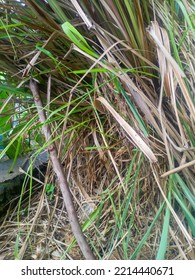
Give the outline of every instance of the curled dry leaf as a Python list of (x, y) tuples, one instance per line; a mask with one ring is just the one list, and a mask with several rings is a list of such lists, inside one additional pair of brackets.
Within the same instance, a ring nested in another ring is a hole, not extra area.
[[(102, 107), (101, 102), (105, 107), (112, 115), (120, 125), (126, 132), (128, 135), (133, 141), (136, 146), (140, 148), (140, 149), (152, 163), (157, 162), (157, 158), (156, 157), (150, 148), (136, 132), (121, 116), (117, 113), (111, 105), (107, 102), (105, 98), (101, 97), (98, 97), (95, 102), (95, 105), (97, 109)], [(100, 103), (99, 106), (97, 106), (98, 102)]]

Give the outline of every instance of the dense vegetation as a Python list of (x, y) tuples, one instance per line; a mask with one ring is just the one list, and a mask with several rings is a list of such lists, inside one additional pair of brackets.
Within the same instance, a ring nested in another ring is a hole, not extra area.
[[(70, 186), (80, 223), (90, 246), (98, 259), (194, 259), (193, 240), (195, 236), (194, 144), (195, 120), (194, 100), (195, 70), (194, 53), (195, 7), (192, 0), (116, 0), (66, 1), (58, 0), (13, 1), (1, 0), (0, 5), (0, 108), (1, 120), (0, 124), (1, 158), (6, 156), (15, 160), (18, 156), (31, 152), (32, 160), (51, 143), (44, 138), (29, 83), (32, 78), (37, 81), (47, 118), (46, 123), (50, 125), (53, 137)], [(0, 254), (6, 258), (58, 259), (83, 258), (71, 232), (67, 215), (52, 166), (49, 162), (45, 176), (45, 181), (33, 187), (30, 172), (22, 187), (22, 192), (17, 206), (2, 218), (0, 246)], [(31, 188), (27, 198), (23, 199), (23, 193)]]

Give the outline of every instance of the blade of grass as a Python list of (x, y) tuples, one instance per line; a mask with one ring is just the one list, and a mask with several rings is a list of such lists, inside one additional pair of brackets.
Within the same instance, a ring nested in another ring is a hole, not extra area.
[(120, 90), (128, 105), (133, 114), (139, 125), (141, 129), (146, 137), (148, 136), (148, 132), (146, 127), (139, 113), (131, 101), (129, 97), (126, 93), (119, 81), (118, 80), (118, 84), (119, 90)]
[(145, 243), (150, 234), (151, 231), (159, 217), (164, 207), (165, 203), (166, 202), (163, 202), (157, 212), (156, 217), (155, 215), (154, 219), (148, 229), (146, 233), (143, 237), (141, 241), (137, 247), (132, 255), (131, 254), (130, 260), (136, 259), (135, 258), (139, 255), (137, 254), (141, 253), (141, 249)]
[(68, 19), (66, 15), (63, 11), (62, 9), (56, 0), (48, 0), (49, 5), (51, 6), (56, 15), (58, 19), (62, 22), (68, 21)]
[[(163, 227), (161, 235), (161, 238), (157, 254), (156, 259), (157, 260), (163, 260), (165, 259), (165, 255), (168, 248), (168, 235), (169, 231), (170, 217), (170, 210), (167, 204), (166, 207), (166, 211), (164, 219)], [(169, 191), (168, 196), (168, 200), (171, 204), (171, 191)], [(172, 180), (170, 178), (169, 183), (170, 185)], [(169, 187), (170, 189), (172, 188), (170, 187)]]
[(190, 203), (191, 205), (194, 209), (195, 211), (195, 197), (190, 191), (186, 184), (179, 174), (175, 174), (173, 175), (180, 186), (183, 192)]
[(185, 217), (186, 217), (187, 223), (188, 225), (191, 229), (193, 237), (195, 237), (195, 219), (189, 210), (189, 208), (186, 204), (180, 193), (177, 191), (173, 192), (173, 195), (176, 200), (181, 208), (183, 212)]
[(68, 22), (66, 22), (62, 24), (62, 28), (64, 32), (73, 43), (79, 48), (89, 55), (91, 55), (93, 57), (97, 58), (100, 56), (98, 55), (97, 55), (89, 45), (82, 35), (78, 32), (76, 28)]
[[(101, 203), (89, 216), (90, 217), (86, 219), (82, 225), (82, 231), (85, 232), (94, 222), (98, 217), (100, 213), (103, 206)], [(67, 248), (63, 255), (62, 255), (61, 259), (64, 259), (65, 255), (71, 250), (76, 243), (76, 239), (74, 238), (73, 240)]]

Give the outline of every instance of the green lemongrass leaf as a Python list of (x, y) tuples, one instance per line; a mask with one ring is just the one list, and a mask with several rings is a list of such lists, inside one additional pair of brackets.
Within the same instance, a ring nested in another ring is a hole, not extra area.
[(176, 181), (177, 181), (186, 197), (190, 203), (194, 210), (195, 210), (195, 197), (190, 191), (186, 184), (183, 180), (179, 174), (173, 174), (173, 179), (174, 177)]
[(195, 26), (193, 23), (194, 22), (190, 19), (188, 11), (187, 11), (185, 6), (182, 1), (178, 0), (177, 3), (179, 6), (182, 12), (184, 17), (187, 22), (190, 29), (194, 32)]
[[(100, 212), (102, 206), (100, 204), (89, 216), (82, 225), (81, 227), (83, 232), (85, 232), (92, 224), (98, 216)], [(75, 237), (68, 247), (64, 253), (64, 255), (70, 251), (72, 247), (76, 244), (76, 240)], [(63, 256), (60, 258), (63, 259)]]
[(69, 34), (71, 39), (72, 37), (75, 41), (73, 42), (77, 45), (81, 43), (79, 42), (82, 42), (84, 46), (90, 49), (90, 46), (89, 45), (82, 35), (78, 32), (76, 28), (68, 22), (66, 22), (62, 24), (62, 28), (65, 33), (65, 34)]
[(99, 205), (89, 216), (90, 217), (86, 219), (86, 220), (82, 225), (82, 230), (83, 232), (87, 230), (92, 224), (95, 220), (99, 214), (100, 210), (100, 209)]
[(133, 206), (132, 205), (133, 211), (131, 214), (131, 215), (128, 227), (128, 233), (125, 239), (125, 246), (123, 247), (124, 249), (123, 248), (124, 252), (124, 255), (125, 259), (129, 259), (128, 250), (129, 246), (132, 233), (132, 230), (131, 230), (134, 224), (133, 224), (135, 219), (136, 209), (135, 202)]
[(103, 73), (108, 72), (108, 70), (104, 68), (94, 68), (89, 70), (87, 69), (78, 70), (70, 71), (70, 73), (77, 74), (85, 74), (86, 72), (91, 73)]
[(2, 85), (1, 83), (0, 87), (0, 91), (10, 92), (8, 93), (13, 94), (19, 94), (19, 95), (21, 94), (26, 96), (30, 96), (30, 94), (27, 94), (28, 90), (27, 88), (19, 88), (12, 86), (6, 85)]
[(0, 159), (2, 158), (13, 144), (21, 135), (22, 137), (22, 134), (26, 131), (28, 131), (28, 129), (34, 122), (37, 117), (37, 115), (33, 116), (35, 117), (31, 117), (33, 118), (27, 122), (22, 128), (10, 141), (4, 149), (0, 154)]
[[(51, 52), (40, 46), (39, 45), (38, 43), (36, 46), (36, 50), (37, 49), (46, 55), (46, 56), (50, 57), (55, 64), (59, 71), (62, 76), (63, 76), (63, 72), (59, 66), (59, 63), (57, 59), (53, 56)], [(49, 72), (51, 71), (49, 68)], [(40, 76), (40, 73), (39, 74)]]
[(51, 53), (51, 52), (42, 47), (37, 44), (36, 46), (36, 50), (37, 49), (43, 53), (47, 56), (49, 57), (53, 60), (57, 62), (57, 61)]
[[(1, 29), (5, 29), (14, 28), (19, 26), (23, 26), (26, 24), (21, 23), (18, 23), (14, 24), (4, 25), (0, 26), (0, 31)], [(2, 22), (2, 21), (1, 20), (1, 22)]]
[(56, 13), (57, 17), (57, 18), (61, 20), (61, 22), (68, 21), (68, 19), (66, 15), (63, 11), (62, 9), (56, 0), (47, 0), (49, 4), (52, 8), (55, 13)]
[[(118, 72), (130, 73), (134, 73), (141, 74), (151, 77), (158, 78), (158, 76), (154, 75), (154, 74), (142, 71), (136, 70), (139, 68), (132, 68), (128, 69), (126, 68), (122, 68), (118, 69), (116, 68), (112, 70)], [(88, 69), (74, 70), (69, 72), (69, 73), (78, 74), (85, 74), (86, 72), (91, 73), (104, 73), (111, 72), (108, 69), (104, 68), (94, 68), (92, 69)], [(151, 67), (147, 67), (150, 68), (151, 70)]]
[[(122, 219), (121, 219), (119, 232), (120, 234), (120, 229), (124, 226), (128, 211), (131, 199), (136, 185), (138, 181), (137, 179), (138, 179), (139, 174), (142, 163), (142, 161), (143, 157), (141, 155), (141, 159), (139, 156), (139, 162), (134, 175), (133, 178), (130, 179), (131, 186), (129, 194), (127, 196), (126, 200), (124, 200), (124, 205), (125, 203), (124, 207), (123, 204), (121, 205)], [(133, 169), (133, 164), (134, 163), (138, 153), (137, 151), (134, 156), (134, 159), (131, 163), (128, 171)], [(131, 182), (132, 181), (134, 182)]]
[(147, 239), (148, 238), (150, 233), (152, 229), (159, 217), (164, 207), (165, 203), (165, 200), (161, 205), (153, 221), (149, 227), (146, 233), (143, 237), (141, 241), (137, 247), (134, 252), (131, 256), (130, 259), (132, 260), (136, 258), (139, 253), (140, 253), (141, 249), (145, 243)]
[(180, 58), (178, 49), (178, 45), (175, 40), (175, 24), (176, 24), (174, 20), (174, 19), (173, 17), (171, 23), (168, 19), (170, 15), (170, 11), (168, 7), (167, 6), (166, 4), (166, 11), (167, 25), (167, 29), (169, 33), (170, 43), (172, 47), (174, 55), (174, 57), (176, 61), (182, 70), (183, 70), (182, 64)]
[(125, 179), (125, 183), (128, 184), (129, 183), (132, 171), (137, 158), (137, 156), (139, 152), (138, 148), (137, 150), (136, 148), (135, 153), (128, 168), (127, 173)]
[(119, 81), (118, 80), (118, 85), (119, 89), (121, 92), (127, 103), (133, 114), (135, 118), (139, 124), (139, 125), (145, 136), (148, 136), (148, 132), (146, 127), (139, 113), (131, 101), (129, 97), (126, 93), (122, 86), (121, 85)]
[(99, 55), (97, 55), (89, 45), (82, 35), (78, 32), (76, 28), (68, 22), (66, 22), (62, 24), (62, 28), (64, 32), (75, 45), (82, 50), (88, 54), (98, 59)]
[(10, 35), (4, 34), (2, 35), (0, 35), (0, 39), (4, 39), (18, 37), (14, 35)]
[(188, 225), (191, 229), (193, 236), (194, 238), (195, 236), (195, 219), (189, 210), (189, 207), (188, 207), (183, 199), (180, 194), (176, 194), (176, 192), (173, 192), (173, 195), (180, 206), (188, 222)]
[[(133, 25), (134, 33), (139, 46), (141, 47), (142, 50), (141, 43), (140, 32), (139, 27), (139, 23), (137, 19), (136, 18), (137, 15), (136, 14), (134, 9), (134, 5), (127, 0), (125, 0), (125, 4), (127, 9), (127, 11), (130, 17), (132, 25)], [(131, 33), (131, 29), (128, 20), (127, 22), (125, 21), (126, 24), (124, 24), (130, 28), (127, 29), (129, 36), (130, 34), (130, 38), (134, 37), (132, 31)], [(135, 39), (134, 40), (135, 42)], [(136, 47), (136, 44), (135, 45)]]
[[(117, 8), (120, 13), (122, 19), (125, 26), (125, 28), (128, 34), (131, 41), (131, 45), (132, 45), (134, 49), (139, 49), (136, 38), (134, 37), (136, 37), (135, 33), (138, 33), (135, 31), (138, 31), (138, 28), (133, 30), (133, 32), (131, 26), (129, 24), (129, 20), (126, 15), (123, 8), (122, 3), (119, 2), (121, 1), (116, 1)], [(135, 21), (132, 19), (134, 18), (131, 18), (131, 21), (134, 25)], [(139, 35), (138, 37), (138, 41), (140, 41)], [(127, 9), (128, 11), (128, 8)]]
[[(142, 161), (143, 157), (139, 158), (139, 163), (134, 175), (128, 180), (129, 184), (129, 191), (126, 195), (126, 199), (124, 201), (121, 206), (121, 212), (122, 216), (121, 221), (119, 225), (119, 229), (117, 237), (122, 239), (124, 240), (122, 241), (125, 259), (128, 259), (128, 250), (131, 234), (131, 229), (133, 225), (133, 222), (135, 215), (136, 210), (135, 203), (136, 202), (132, 202), (135, 189), (139, 180), (138, 178), (140, 173), (140, 169), (142, 164)], [(130, 221), (128, 227), (128, 231), (127, 238), (124, 239), (122, 238), (125, 233), (126, 223), (128, 223), (127, 219), (129, 211), (130, 211), (130, 206), (134, 203), (133, 212), (131, 215)], [(136, 151), (134, 156), (129, 167), (128, 173), (132, 171), (134, 163), (137, 157), (138, 153), (137, 151)]]
[[(166, 206), (166, 211), (164, 219), (163, 228), (162, 230), (160, 243), (157, 254), (156, 259), (159, 260), (164, 260), (165, 258), (166, 251), (168, 246), (167, 247), (168, 241), (169, 226), (170, 222), (170, 210), (167, 204)], [(170, 190), (168, 196), (168, 200), (171, 204), (171, 191)], [(170, 180), (171, 182), (171, 179)]]
[[(16, 143), (13, 143), (13, 145), (10, 147), (10, 149), (8, 149), (7, 154), (8, 156), (10, 153), (9, 151), (11, 148), (12, 149), (11, 154), (12, 156), (10, 158), (14, 159), (13, 160), (12, 164), (8, 172), (9, 173), (11, 172), (15, 164), (18, 157), (19, 156), (21, 155), (22, 151), (22, 144), (21, 146), (22, 141), (22, 137), (20, 137), (22, 136), (18, 137)], [(14, 145), (14, 148), (13, 150), (13, 146)]]
[(121, 219), (119, 211), (117, 209), (115, 204), (113, 195), (112, 194), (109, 189), (107, 190), (108, 196), (109, 198), (112, 206), (115, 217), (116, 224), (118, 224), (118, 221), (120, 225), (120, 217)]
[(142, 7), (147, 20), (147, 24), (149, 25), (151, 21), (150, 6), (149, 6), (147, 1), (143, 1), (142, 3)]
[[(24, 43), (24, 38), (19, 38), (21, 37), (32, 36), (32, 34), (30, 33), (18, 33), (17, 34), (13, 34), (13, 35), (11, 34), (7, 35), (9, 34), (2, 34), (0, 35), (0, 39), (15, 38), (20, 39), (18, 40), (23, 40), (22, 42)], [(44, 36), (44, 34), (42, 33), (38, 33), (34, 35), (33, 33), (33, 36)], [(25, 40), (26, 43), (29, 41)]]
[(191, 128), (188, 123), (183, 120), (182, 121), (184, 126), (186, 130), (191, 142), (193, 147), (195, 146), (195, 139), (194, 134)]
[(19, 243), (20, 237), (20, 233), (19, 231), (16, 237), (16, 240), (14, 246), (14, 252), (13, 252), (15, 259), (19, 259), (18, 255), (19, 253), (19, 245), (20, 241)]

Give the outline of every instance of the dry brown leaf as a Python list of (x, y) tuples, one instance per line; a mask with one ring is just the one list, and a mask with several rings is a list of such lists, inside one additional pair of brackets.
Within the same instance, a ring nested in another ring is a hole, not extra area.
[(96, 100), (96, 104), (98, 100), (100, 102), (101, 102), (112, 115), (121, 126), (124, 129), (128, 135), (133, 141), (136, 146), (140, 148), (140, 149), (152, 163), (157, 162), (157, 158), (156, 157), (150, 148), (142, 139), (130, 125), (120, 116), (106, 100), (106, 99), (102, 97), (98, 97)]
[(185, 75), (184, 73), (174, 59), (171, 55), (166, 49), (162, 43), (159, 39), (155, 31), (156, 31), (155, 28), (155, 24), (154, 21), (148, 30), (149, 33), (152, 38), (158, 47), (159, 48), (166, 58), (170, 63), (175, 71), (179, 73), (181, 77), (185, 77)]

